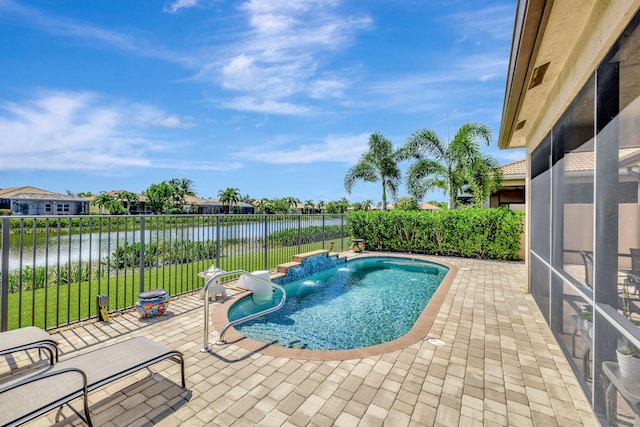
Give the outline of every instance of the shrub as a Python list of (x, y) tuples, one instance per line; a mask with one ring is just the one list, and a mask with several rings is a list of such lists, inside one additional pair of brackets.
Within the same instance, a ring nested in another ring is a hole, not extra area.
[(412, 210), (418, 210), (418, 204), (415, 199), (414, 199), (410, 197), (403, 197), (399, 199), (398, 199), (396, 203), (395, 204), (394, 209), (399, 210), (403, 210), (407, 211)]
[(47, 284), (47, 272), (45, 267), (40, 266), (35, 268), (35, 269), (28, 265), (22, 267), (22, 271), (16, 271), (8, 273), (9, 293), (12, 293), (20, 291), (20, 281), (22, 284), (22, 290), (24, 291), (40, 289), (44, 288)]
[(410, 252), (477, 258), (515, 260), (519, 259), (520, 239), (524, 229), (522, 212), (512, 211), (506, 208), (492, 209), (471, 208), (459, 210), (441, 210), (436, 212), (395, 210), (391, 211), (354, 212), (347, 217), (347, 222), (351, 228), (351, 235), (355, 238), (365, 239), (366, 247), (375, 250)]

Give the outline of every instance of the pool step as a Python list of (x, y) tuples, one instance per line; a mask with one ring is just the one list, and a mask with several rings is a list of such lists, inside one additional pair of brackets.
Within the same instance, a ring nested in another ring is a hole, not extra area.
[(296, 333), (298, 340), (293, 340), (283, 339), (277, 332), (273, 330), (269, 324), (265, 324), (257, 321), (254, 323), (249, 325), (253, 333), (261, 336), (260, 341), (266, 342), (275, 343), (284, 347), (292, 348), (311, 349), (337, 349), (338, 347), (337, 343), (329, 339), (309, 334), (303, 331), (297, 331)]
[(302, 264), (301, 260), (300, 262), (293, 261), (288, 263), (278, 265), (276, 269), (277, 273), (284, 273), (285, 276), (290, 268), (298, 266)]
[(293, 261), (295, 262), (302, 263), (304, 259), (324, 254), (329, 254), (329, 250), (314, 250), (316, 251), (312, 251), (295, 255), (293, 257)]

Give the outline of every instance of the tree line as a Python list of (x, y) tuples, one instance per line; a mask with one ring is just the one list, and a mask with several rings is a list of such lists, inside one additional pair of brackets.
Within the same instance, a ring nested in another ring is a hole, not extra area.
[[(237, 203), (243, 202), (253, 205), (256, 213), (265, 214), (283, 214), (296, 213), (300, 207), (303, 214), (321, 213), (336, 214), (344, 213), (350, 210), (370, 210), (373, 205), (373, 201), (369, 200), (351, 203), (344, 197), (338, 200), (327, 202), (323, 200), (316, 202), (309, 199), (303, 202), (296, 197), (270, 198), (255, 199), (248, 195), (242, 195), (238, 188), (232, 187), (218, 190), (218, 201), (226, 208), (225, 213), (241, 213)], [(198, 207), (189, 203), (186, 196), (196, 196), (194, 181), (184, 178), (177, 178), (152, 184), (142, 193), (146, 200), (147, 208), (157, 214), (180, 214), (198, 212)], [(127, 191), (103, 192), (96, 196), (92, 203), (96, 206), (114, 215), (128, 215), (132, 206), (140, 201), (137, 194)], [(92, 196), (92, 193), (78, 193), (82, 197)]]

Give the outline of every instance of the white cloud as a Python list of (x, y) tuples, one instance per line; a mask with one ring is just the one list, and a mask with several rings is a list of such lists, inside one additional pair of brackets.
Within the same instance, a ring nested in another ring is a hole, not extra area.
[(309, 95), (313, 98), (318, 99), (322, 99), (331, 97), (338, 98), (342, 96), (347, 86), (346, 82), (336, 79), (318, 79), (310, 84), (309, 91)]
[[(500, 56), (491, 51), (486, 53), (466, 56), (445, 61), (446, 69), (439, 69), (429, 68), (414, 74), (394, 75), (385, 79), (371, 82), (362, 88), (363, 94), (369, 94), (368, 98), (361, 95), (358, 107), (369, 109), (387, 109), (409, 113), (428, 111), (441, 108), (457, 95), (470, 101), (486, 97), (487, 91), (502, 91), (503, 87), (494, 87), (493, 83), (502, 84), (501, 77), (506, 75), (508, 59)], [(377, 101), (384, 98), (383, 104)]]
[(222, 85), (227, 88), (231, 89), (240, 90), (247, 87), (254, 87), (260, 84), (261, 79), (259, 70), (255, 67), (255, 58), (244, 54), (241, 54), (231, 59), (222, 69), (223, 80)]
[(265, 113), (280, 115), (303, 115), (311, 112), (311, 108), (307, 106), (298, 105), (291, 103), (265, 99), (259, 99), (248, 97), (239, 97), (224, 102), (223, 105), (226, 108), (242, 111)]
[(158, 160), (154, 160), (148, 167), (167, 169), (199, 170), (218, 171), (222, 172), (225, 171), (233, 171), (242, 168), (242, 163), (236, 162), (205, 161), (187, 161), (171, 159), (162, 159)]
[[(234, 157), (271, 164), (303, 164), (319, 162), (333, 162), (355, 164), (363, 153), (368, 149), (368, 140), (370, 135), (364, 133), (359, 135), (347, 136), (330, 136), (320, 143), (306, 144), (300, 145), (292, 149), (284, 149), (268, 146), (254, 147), (250, 147), (234, 154)], [(291, 145), (290, 141), (287, 145)]]
[[(247, 107), (246, 111), (264, 111), (260, 108), (256, 109), (256, 105), (274, 103), (281, 105), (292, 105), (291, 97), (309, 97), (317, 99), (342, 96), (350, 82), (335, 75), (328, 77), (323, 70), (333, 53), (343, 51), (353, 43), (357, 32), (370, 27), (373, 21), (367, 16), (354, 17), (341, 15), (338, 10), (339, 1), (330, 0), (297, 0), (291, 1), (251, 0), (242, 4), (238, 9), (245, 14), (249, 29), (236, 35), (238, 41), (215, 53), (216, 61), (202, 65), (197, 78), (214, 82), (231, 91), (242, 93), (238, 98), (256, 100), (246, 104), (231, 100), (236, 108)], [(299, 114), (300, 108), (286, 109), (279, 109), (279, 114)]]
[[(0, 163), (0, 170), (92, 170), (96, 173), (114, 168), (137, 167), (176, 167), (176, 161), (170, 165), (155, 162), (149, 154), (173, 149), (162, 138), (153, 136), (158, 127), (183, 127), (191, 125), (191, 119), (184, 120), (175, 115), (167, 114), (152, 106), (119, 102), (106, 100), (94, 93), (84, 92), (47, 92), (23, 103), (8, 102), (0, 103)], [(208, 168), (217, 170), (224, 169), (222, 165), (211, 163)], [(195, 167), (202, 168), (207, 164), (198, 161)]]
[(261, 14), (286, 11), (294, 12), (305, 12), (311, 9), (318, 9), (335, 7), (339, 2), (336, 0), (291, 0), (284, 2), (280, 0), (249, 0), (242, 5), (241, 8), (246, 10), (253, 14)]
[(446, 18), (456, 24), (455, 30), (459, 33), (463, 34), (465, 39), (470, 37), (482, 43), (495, 40), (506, 41), (511, 41), (514, 18), (514, 5), (509, 5), (488, 7), (483, 9), (470, 9)]
[(261, 128), (265, 126), (268, 122), (268, 117), (265, 116), (261, 121), (256, 124), (256, 128)]
[(189, 128), (194, 127), (193, 118), (189, 116), (181, 117), (172, 114), (168, 114), (154, 107), (143, 104), (133, 104), (123, 107), (130, 111), (132, 121), (142, 126), (156, 126), (168, 128)]
[(165, 6), (163, 10), (168, 13), (174, 14), (178, 12), (182, 9), (186, 9), (194, 7), (198, 5), (198, 0), (177, 0), (170, 4)]

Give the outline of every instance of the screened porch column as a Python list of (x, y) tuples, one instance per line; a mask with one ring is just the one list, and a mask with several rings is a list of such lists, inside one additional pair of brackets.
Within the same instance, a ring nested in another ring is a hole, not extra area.
[[(605, 304), (615, 308), (618, 306), (618, 230), (619, 212), (618, 193), (619, 171), (619, 122), (618, 118), (619, 108), (619, 62), (610, 62), (602, 65), (596, 72), (596, 113), (594, 213), (595, 217), (594, 283), (595, 301), (600, 308)], [(597, 312), (595, 322), (594, 378), (603, 378), (602, 362), (615, 359), (615, 352), (618, 334)], [(605, 401), (604, 381), (594, 381), (594, 400), (597, 411), (605, 411), (600, 407)]]

